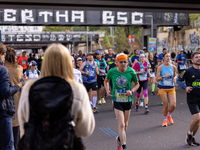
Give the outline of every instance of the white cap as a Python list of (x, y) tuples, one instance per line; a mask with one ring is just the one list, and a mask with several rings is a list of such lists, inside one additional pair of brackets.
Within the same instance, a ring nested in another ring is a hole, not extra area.
[(143, 50), (148, 48), (144, 47), (143, 46)]
[(182, 49), (180, 49), (180, 51), (185, 51)]
[(144, 54), (140, 54), (139, 58), (143, 56), (145, 57), (145, 55)]

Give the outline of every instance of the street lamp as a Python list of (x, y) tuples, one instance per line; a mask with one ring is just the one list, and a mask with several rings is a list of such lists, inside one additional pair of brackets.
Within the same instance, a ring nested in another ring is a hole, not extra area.
[(151, 36), (153, 39), (153, 15), (148, 15), (144, 16), (147, 18), (151, 18)]

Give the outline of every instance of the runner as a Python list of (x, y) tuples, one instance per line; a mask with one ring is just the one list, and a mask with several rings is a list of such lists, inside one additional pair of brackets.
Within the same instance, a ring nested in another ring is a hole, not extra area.
[(114, 63), (114, 59), (115, 55), (114, 56), (112, 48), (109, 48), (108, 50), (108, 54), (105, 55), (105, 59), (108, 65), (109, 66)]
[(134, 67), (132, 68), (135, 70), (138, 77), (140, 86), (139, 87), (137, 91), (136, 98), (135, 107), (135, 111), (139, 111), (139, 100), (141, 95), (141, 91), (143, 87), (144, 101), (145, 105), (145, 109), (144, 113), (146, 114), (149, 113), (148, 104), (148, 76), (150, 76), (150, 69), (149, 71), (150, 66), (148, 62), (146, 61), (145, 60), (145, 55), (143, 54), (141, 54), (139, 60), (139, 62), (135, 63)]
[(37, 64), (35, 61), (31, 61), (29, 65), (30, 69), (29, 67), (26, 72), (24, 74), (25, 79), (37, 79), (39, 77), (40, 73), (40, 72), (37, 68), (36, 70)]
[(83, 62), (81, 57), (78, 57), (76, 60), (76, 69), (79, 69), (81, 65)]
[[(163, 103), (163, 112), (164, 120), (162, 126), (165, 127), (167, 126), (167, 117), (170, 124), (174, 124), (174, 122), (171, 116), (176, 106), (176, 94), (174, 84), (176, 81), (176, 68), (174, 65), (170, 64), (170, 57), (171, 59), (170, 53), (165, 53), (163, 57), (163, 64), (158, 67), (156, 76), (156, 80), (159, 82), (158, 87), (158, 96), (159, 94)], [(170, 108), (168, 102), (168, 101), (168, 97), (170, 102)]]
[(134, 63), (131, 65), (135, 66), (134, 65), (137, 61), (139, 58), (139, 54), (140, 56), (139, 51), (140, 50), (136, 49), (134, 51), (135, 55), (131, 58), (131, 62)]
[(82, 51), (83, 50), (79, 50), (79, 55), (77, 56), (81, 58), (83, 62), (86, 60), (84, 55)]
[(144, 55), (145, 53), (145, 57), (148, 61), (148, 56), (149, 54), (146, 47), (143, 47)]
[[(133, 98), (132, 94), (138, 89), (139, 85), (138, 81), (137, 76), (132, 68), (128, 67), (127, 66), (128, 61), (127, 56), (123, 53), (121, 53), (117, 55), (117, 62), (116, 62), (118, 67), (112, 68), (112, 69), (108, 71), (106, 78), (104, 82), (104, 86), (106, 90), (108, 96), (112, 97), (112, 101), (114, 102), (114, 108), (115, 114), (118, 120), (118, 131), (119, 135), (117, 138), (117, 144), (118, 150), (127, 150), (126, 145), (126, 133), (132, 104)], [(112, 94), (110, 93), (108, 84), (111, 79), (113, 81), (113, 85)], [(132, 82), (134, 82), (135, 86), (131, 89)]]
[[(187, 93), (187, 103), (190, 111), (193, 117), (193, 119), (190, 125), (189, 131), (186, 134), (186, 142), (189, 146), (190, 145), (194, 144), (199, 146), (199, 143), (196, 142), (195, 137), (196, 134), (199, 128), (200, 122), (200, 81), (200, 52), (194, 52), (191, 56), (193, 66), (188, 69), (187, 69), (181, 73), (181, 74), (177, 80), (178, 85), (182, 87)], [(183, 82), (185, 79), (186, 85)]]
[(180, 73), (186, 69), (186, 54), (184, 54), (184, 50), (182, 49), (181, 48), (180, 53), (177, 57), (176, 60), (178, 64), (178, 71), (179, 75), (182, 74)]
[[(96, 75), (99, 75), (99, 70), (97, 64), (94, 60), (93, 55), (93, 53), (88, 53), (87, 56), (87, 60), (84, 62), (82, 64), (79, 70), (81, 71), (83, 80), (83, 83), (86, 88), (89, 95), (90, 101), (92, 98), (93, 104), (93, 112), (95, 113), (99, 112), (98, 111), (96, 107), (97, 97), (97, 80)], [(92, 92), (88, 92), (90, 91), (91, 88), (92, 90)]]
[(103, 92), (101, 96), (101, 86), (104, 86), (104, 82), (106, 75), (107, 70), (108, 72), (108, 67), (104, 58), (101, 58), (101, 53), (100, 51), (96, 51), (95, 54), (96, 58), (95, 60), (97, 63), (99, 70), (99, 75), (97, 75), (97, 80), (98, 88), (97, 92), (99, 101), (98, 102), (99, 105), (103, 104), (101, 103), (105, 104), (106, 102), (104, 97), (106, 92), (105, 88), (104, 87)]
[(23, 68), (23, 72), (24, 74), (27, 68), (28, 62), (28, 60), (26, 56), (26, 51), (23, 51), (22, 54), (22, 56), (17, 59), (19, 60), (17, 60), (20, 66), (21, 65)]
[(167, 51), (166, 48), (163, 48), (163, 53), (159, 54), (158, 59), (157, 57), (157, 62), (162, 62), (163, 59), (163, 55), (166, 54)]
[(149, 86), (152, 82), (152, 90), (151, 95), (155, 95), (154, 91), (155, 89), (155, 77), (156, 73), (155, 75), (157, 65), (157, 61), (154, 57), (153, 53), (150, 53), (149, 58), (150, 56), (149, 62), (151, 66), (150, 71), (151, 75), (149, 79)]

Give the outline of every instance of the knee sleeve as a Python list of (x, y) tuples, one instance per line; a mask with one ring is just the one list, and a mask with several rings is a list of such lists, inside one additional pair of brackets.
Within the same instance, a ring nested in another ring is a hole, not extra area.
[(139, 98), (141, 94), (141, 92), (139, 93), (138, 91), (136, 94), (137, 99), (138, 98)]
[(145, 89), (144, 91), (143, 89), (144, 97), (148, 97), (148, 90)]

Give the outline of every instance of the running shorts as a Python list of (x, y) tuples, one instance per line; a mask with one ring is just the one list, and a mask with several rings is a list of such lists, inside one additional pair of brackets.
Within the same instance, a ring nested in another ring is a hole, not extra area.
[(114, 102), (114, 108), (119, 110), (122, 111), (130, 110), (132, 107), (132, 102), (128, 102), (122, 103), (118, 102)]
[(151, 74), (150, 78), (151, 77), (155, 77), (156, 76), (155, 72), (150, 72)]
[(167, 94), (176, 94), (175, 87), (174, 88), (168, 89), (162, 89), (158, 88), (158, 95)]
[(180, 66), (178, 66), (178, 72), (179, 74), (183, 71), (186, 69), (182, 69), (181, 71)]
[(93, 91), (97, 91), (97, 82), (92, 82), (94, 83), (83, 83), (87, 91), (88, 93), (91, 88), (92, 90)]
[(100, 87), (105, 85), (104, 84), (105, 76), (97, 76), (97, 80), (98, 88), (102, 88)]
[(199, 113), (200, 113), (200, 99), (199, 99), (195, 101), (194, 98), (191, 102), (191, 100), (187, 98), (187, 103), (190, 111), (192, 115)]

